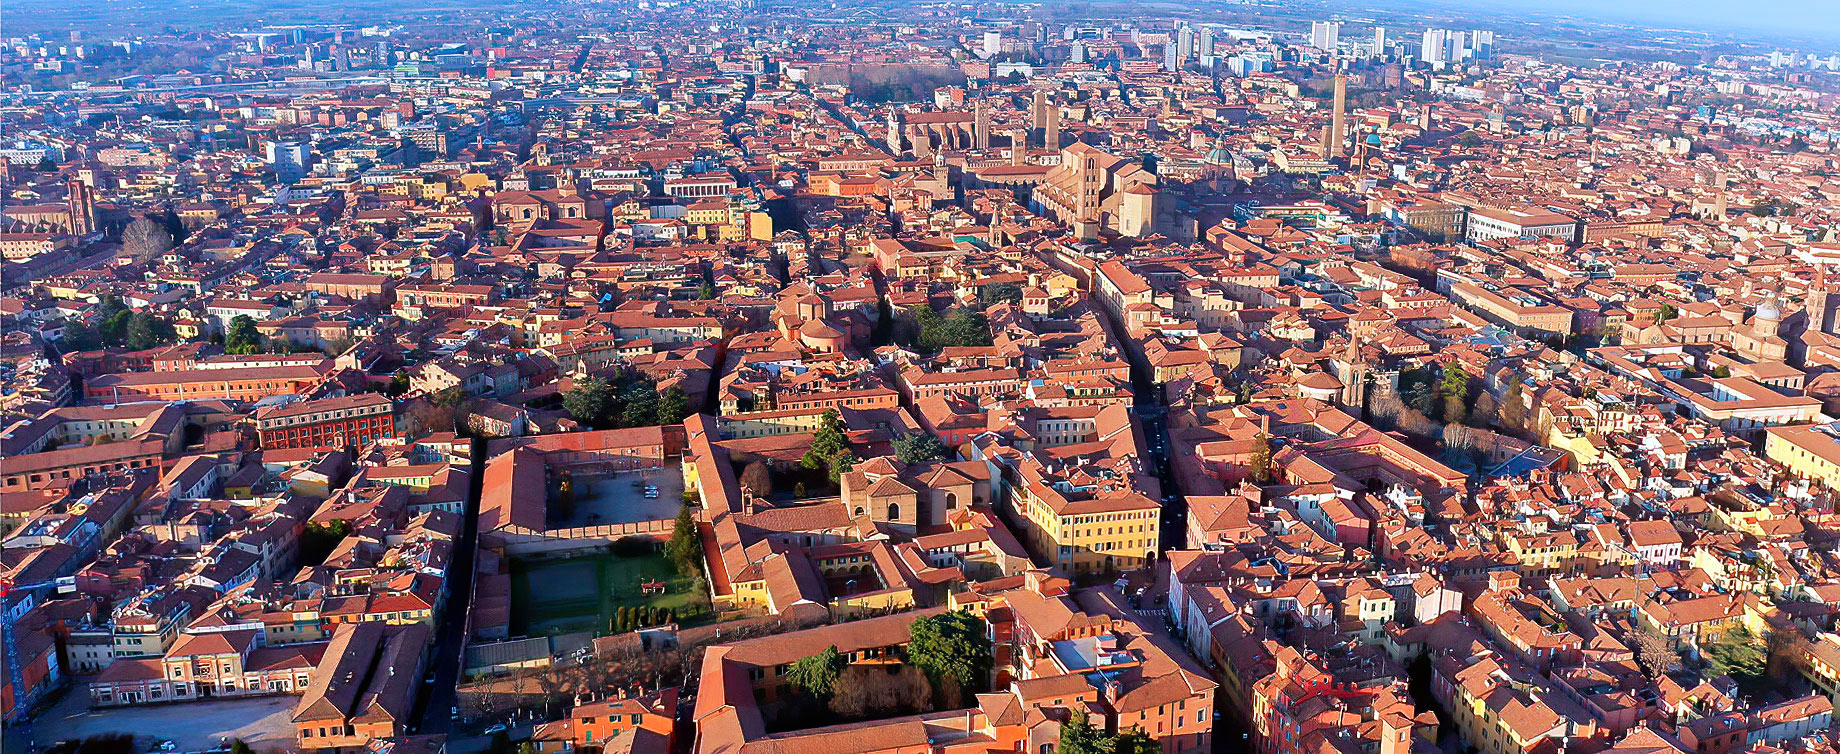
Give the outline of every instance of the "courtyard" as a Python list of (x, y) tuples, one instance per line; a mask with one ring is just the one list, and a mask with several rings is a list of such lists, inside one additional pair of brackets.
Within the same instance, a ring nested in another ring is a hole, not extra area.
[[(258, 752), (293, 749), (295, 741), (291, 717), (298, 697), (284, 695), (228, 700), (100, 708), (91, 709), (85, 688), (88, 678), (78, 678), (57, 703), (43, 711), (33, 722), (30, 743), (40, 752), (61, 740), (78, 739), (100, 734), (123, 733), (136, 735), (138, 747), (146, 748), (166, 739), (174, 742), (174, 752), (192, 752), (210, 749), (230, 740), (242, 739)], [(7, 752), (24, 751), (13, 747), (9, 741)]]
[[(592, 473), (576, 472), (571, 475), (575, 490), (575, 501), (572, 507), (552, 503), (549, 507), (549, 527), (554, 528), (571, 528), (675, 519), (683, 503), (683, 480), (681, 471), (673, 467)], [(655, 497), (647, 497), (647, 485), (656, 487)], [(552, 496), (559, 482), (552, 476)]]
[[(604, 553), (552, 559), (514, 559), (510, 561), (512, 614), (511, 635), (534, 636), (589, 631), (599, 635), (609, 633), (612, 620), (620, 607), (664, 608), (671, 610), (677, 622), (688, 625), (712, 619), (707, 599), (693, 579), (679, 575), (674, 565), (660, 551), (639, 555)], [(663, 593), (645, 594), (641, 584), (654, 581), (665, 583)]]

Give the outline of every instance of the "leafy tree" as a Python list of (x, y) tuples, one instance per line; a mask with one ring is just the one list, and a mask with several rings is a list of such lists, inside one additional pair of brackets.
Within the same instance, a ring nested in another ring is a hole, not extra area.
[(1256, 484), (1265, 484), (1270, 482), (1273, 476), (1271, 444), (1270, 437), (1261, 431), (1255, 437), (1251, 456), (1248, 460), (1248, 476)]
[(689, 507), (683, 506), (674, 523), (672, 534), (666, 545), (665, 551), (668, 558), (675, 563), (680, 573), (686, 575), (699, 574), (701, 567), (701, 547), (700, 532), (696, 521)]
[(828, 409), (821, 418), (819, 427), (814, 431), (811, 445), (801, 460), (801, 467), (808, 469), (826, 469), (832, 482), (836, 482), (851, 468), (856, 460), (849, 447), (849, 440), (843, 431), (847, 428), (836, 409)]
[(1404, 371), (1400, 376), (1401, 392), (1407, 405), (1417, 411), (1428, 416), (1432, 415), (1438, 407), (1437, 396), (1426, 367)]
[(949, 450), (933, 435), (923, 432), (909, 434), (898, 437), (892, 443), (896, 458), (905, 464), (917, 464), (943, 459)]
[(598, 428), (609, 424), (614, 411), (616, 400), (612, 386), (604, 380), (597, 378), (590, 378), (577, 383), (563, 395), (563, 407), (576, 420)]
[(951, 346), (989, 346), (992, 342), (987, 318), (982, 312), (966, 309), (959, 309), (952, 312), (944, 321), (940, 333), (936, 336), (937, 344), (928, 350), (936, 350)]
[(832, 483), (840, 483), (842, 475), (847, 474), (858, 460), (852, 452), (846, 450), (830, 459), (828, 477)]
[(119, 310), (101, 319), (98, 326), (98, 332), (104, 345), (120, 345), (125, 341), (129, 325), (132, 319), (132, 313), (126, 310)]
[(1001, 302), (1020, 303), (1023, 296), (1022, 288), (1018, 284), (1012, 283), (999, 283), (983, 286), (979, 291), (979, 300), (981, 304), (988, 306)]
[(820, 419), (820, 426), (814, 431), (809, 453), (814, 453), (821, 457), (831, 456), (847, 448), (848, 440), (844, 432), (846, 426), (841, 419), (840, 413), (834, 409), (827, 409)]
[(239, 738), (233, 741), (229, 749), (229, 754), (255, 754), (252, 748), (247, 742)]
[(628, 427), (653, 426), (659, 423), (659, 395), (648, 386), (634, 384), (622, 392), (620, 402), (621, 406), (620, 413), (621, 426)]
[(1110, 749), (1113, 754), (1161, 754), (1163, 748), (1155, 740), (1143, 732), (1140, 728), (1134, 726), (1127, 730), (1119, 732), (1116, 736), (1112, 737)]
[(909, 332), (897, 334), (896, 339), (920, 351), (935, 352), (945, 347), (960, 346), (986, 346), (991, 344), (988, 321), (983, 313), (969, 309), (956, 309), (943, 318), (929, 306), (918, 306), (912, 312), (913, 327), (907, 328)]
[(146, 312), (137, 312), (132, 314), (125, 333), (125, 345), (132, 350), (144, 350), (159, 345), (172, 342), (178, 338), (175, 328), (166, 320)]
[(1468, 411), (1468, 399), (1472, 381), (1468, 374), (1453, 365), (1444, 369), (1437, 393), (1442, 402), (1443, 410), (1441, 419), (1449, 423), (1463, 423)]
[(1711, 372), (1711, 376), (1718, 378), (1728, 378), (1731, 376), (1731, 372), (1728, 366), (1724, 365), (1717, 365)]
[(1093, 727), (1085, 710), (1076, 710), (1070, 719), (1061, 723), (1057, 754), (1110, 754), (1104, 732)]
[(980, 688), (993, 662), (991, 642), (986, 633), (984, 620), (966, 611), (956, 611), (922, 618), (911, 626), (907, 656), (909, 661), (937, 683), (947, 682), (962, 688)]
[(699, 289), (699, 299), (708, 300), (717, 298), (718, 294), (715, 286), (709, 283), (704, 283)]
[(411, 386), (411, 378), (407, 372), (399, 371), (393, 375), (384, 393), (392, 397), (399, 397), (407, 393)]
[(248, 315), (236, 315), (231, 321), (225, 339), (225, 349), (227, 353), (245, 355), (261, 353), (261, 337), (257, 331), (255, 321)]
[(1661, 324), (1678, 317), (1678, 309), (1671, 303), (1663, 303), (1658, 312), (1655, 320), (1656, 324)]
[(1162, 746), (1136, 726), (1113, 735), (1105, 734), (1102, 729), (1094, 728), (1087, 714), (1083, 711), (1077, 711), (1070, 720), (1062, 723), (1060, 730), (1060, 744), (1057, 754), (1160, 754)]
[(832, 645), (819, 653), (801, 658), (793, 663), (788, 673), (788, 682), (808, 694), (821, 699), (829, 699), (834, 692), (839, 678), (849, 661)]
[(102, 347), (102, 338), (95, 328), (86, 323), (80, 322), (73, 322), (62, 329), (59, 342), (62, 349), (66, 351), (87, 351), (96, 350)]
[(690, 407), (685, 390), (680, 385), (674, 385), (661, 393), (656, 408), (657, 424), (680, 424), (696, 412)]

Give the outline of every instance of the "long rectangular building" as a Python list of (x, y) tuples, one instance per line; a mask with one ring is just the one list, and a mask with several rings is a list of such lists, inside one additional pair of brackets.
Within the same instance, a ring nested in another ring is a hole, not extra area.
[(323, 379), (326, 373), (321, 366), (281, 366), (238, 369), (197, 369), (162, 372), (141, 372), (103, 375), (89, 381), (85, 387), (85, 396), (93, 401), (120, 402), (134, 400), (193, 400), (216, 399), (253, 401), (275, 395), (304, 393)]
[(375, 393), (360, 394), (306, 401), (261, 409), (254, 414), (263, 449), (291, 449), (336, 446), (359, 446), (380, 439), (397, 435), (391, 398)]

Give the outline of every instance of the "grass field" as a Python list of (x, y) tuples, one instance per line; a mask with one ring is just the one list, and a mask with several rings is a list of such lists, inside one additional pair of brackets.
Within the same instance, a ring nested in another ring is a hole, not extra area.
[[(662, 554), (628, 557), (605, 554), (546, 560), (512, 559), (510, 566), (512, 592), (511, 635), (537, 636), (584, 631), (605, 634), (610, 632), (611, 621), (618, 607), (646, 606), (672, 609), (680, 624), (697, 624), (712, 618), (705, 595), (694, 590), (693, 580), (679, 576), (674, 567)], [(648, 596), (641, 593), (640, 582), (658, 579), (667, 583), (665, 594)]]

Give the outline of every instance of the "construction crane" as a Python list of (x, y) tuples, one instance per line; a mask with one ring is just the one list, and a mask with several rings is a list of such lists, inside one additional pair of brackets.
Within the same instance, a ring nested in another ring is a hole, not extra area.
[(11, 614), (10, 604), (15, 591), (29, 596), (41, 590), (56, 587), (60, 593), (75, 591), (75, 578), (63, 577), (55, 580), (23, 585), (14, 584), (5, 580), (0, 580), (0, 643), (4, 644), (5, 659), (9, 675), (8, 681), (14, 702), (13, 711), (20, 714), (28, 712), (36, 701), (36, 693), (27, 688), (24, 678), (23, 665), (19, 656), (14, 624), (16, 620)]

